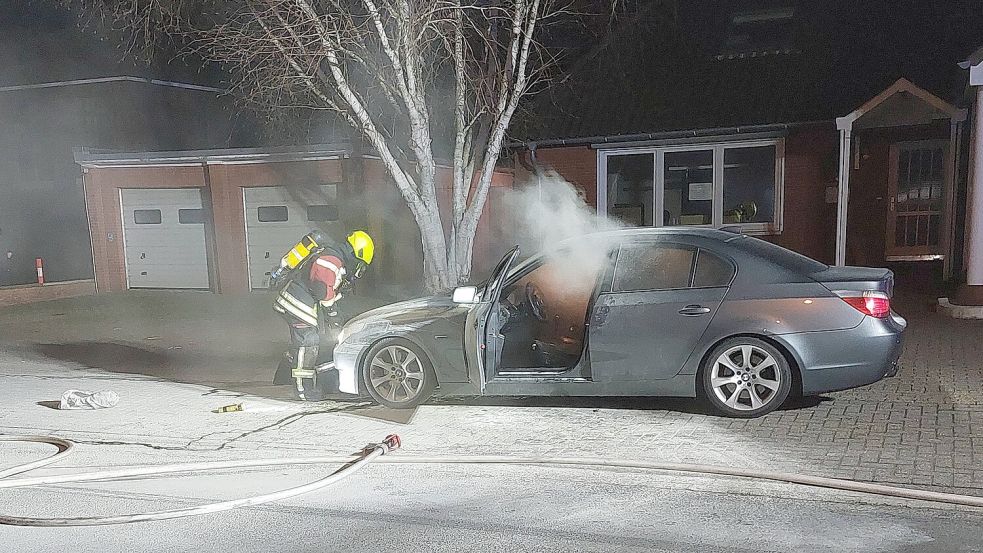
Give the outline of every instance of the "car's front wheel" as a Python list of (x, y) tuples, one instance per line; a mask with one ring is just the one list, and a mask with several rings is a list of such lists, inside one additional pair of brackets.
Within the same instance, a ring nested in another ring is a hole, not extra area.
[(415, 407), (430, 398), (436, 386), (436, 377), (429, 359), (418, 347), (404, 340), (392, 338), (383, 340), (374, 345), (366, 356), (362, 368), (362, 375), (366, 390), (375, 401), (389, 408), (400, 409)]
[(743, 418), (753, 418), (770, 412), (782, 405), (790, 393), (792, 381), (791, 369), (785, 356), (774, 346), (760, 339), (749, 337), (736, 337), (724, 341), (709, 354), (701, 372), (704, 396), (713, 409), (727, 416)]

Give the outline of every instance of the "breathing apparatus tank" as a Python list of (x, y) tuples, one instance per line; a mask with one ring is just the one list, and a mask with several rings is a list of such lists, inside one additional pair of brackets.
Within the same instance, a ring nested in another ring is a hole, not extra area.
[(319, 230), (313, 230), (306, 235), (285, 254), (281, 259), (278, 265), (271, 270), (270, 286), (274, 288), (284, 277), (304, 264), (307, 259), (321, 251), (329, 241)]

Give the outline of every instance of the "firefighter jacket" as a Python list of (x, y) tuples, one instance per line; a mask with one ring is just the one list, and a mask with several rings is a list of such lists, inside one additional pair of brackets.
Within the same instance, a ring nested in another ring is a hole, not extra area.
[(341, 297), (340, 289), (345, 279), (346, 271), (343, 251), (329, 246), (297, 270), (280, 290), (274, 303), (274, 310), (280, 313), (287, 314), (311, 326), (318, 326), (318, 305), (329, 307), (335, 304)]

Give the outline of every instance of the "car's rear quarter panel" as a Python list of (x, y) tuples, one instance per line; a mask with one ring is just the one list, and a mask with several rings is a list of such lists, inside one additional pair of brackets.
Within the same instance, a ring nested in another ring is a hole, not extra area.
[(812, 395), (848, 389), (875, 383), (893, 370), (902, 350), (903, 327), (896, 323), (893, 318), (881, 319), (865, 315), (860, 325), (849, 329), (818, 332), (807, 332), (774, 336), (782, 345), (794, 353), (801, 368), (801, 390), (804, 395)]
[(756, 335), (772, 342), (789, 354), (793, 363), (801, 372), (802, 391), (807, 394), (840, 390), (869, 384), (880, 379), (900, 353), (900, 331), (897, 326), (883, 320), (865, 316), (838, 297), (825, 286), (795, 271), (735, 250), (729, 252), (738, 265), (738, 274), (700, 342), (680, 374), (695, 375), (709, 352), (724, 339), (737, 335)]

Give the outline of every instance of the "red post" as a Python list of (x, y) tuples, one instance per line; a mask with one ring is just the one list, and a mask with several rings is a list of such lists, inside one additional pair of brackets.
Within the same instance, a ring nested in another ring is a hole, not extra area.
[(37, 280), (39, 285), (44, 285), (43, 266), (42, 258), (36, 258), (36, 262)]

